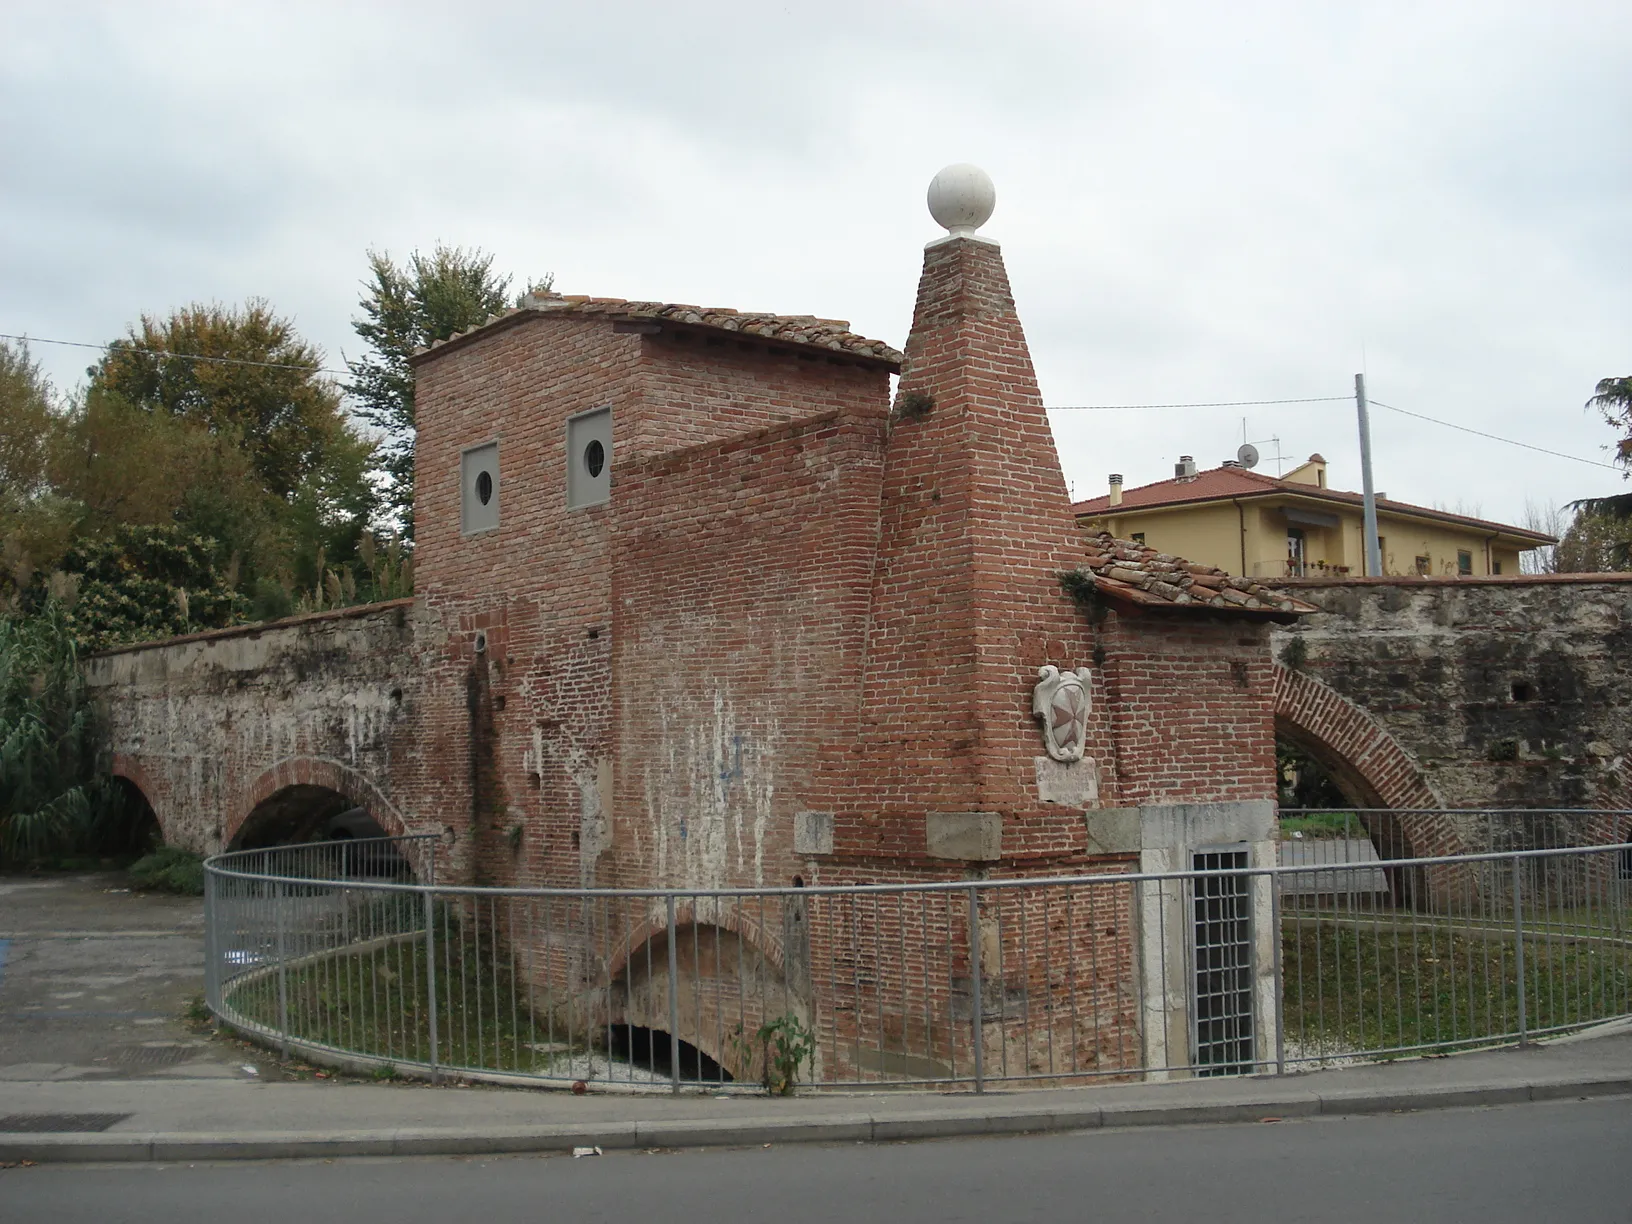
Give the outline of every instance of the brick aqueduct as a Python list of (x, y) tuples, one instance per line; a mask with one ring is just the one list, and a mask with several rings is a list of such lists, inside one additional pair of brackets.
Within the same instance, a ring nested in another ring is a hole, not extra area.
[[(1244, 843), (1254, 862), (1271, 863), (1276, 729), (1315, 750), (1360, 801), (1405, 808), (1567, 795), (1586, 804), (1614, 801), (1626, 739), (1626, 586), (1419, 581), (1270, 592), (1105, 541), (1085, 543), (1075, 522), (998, 245), (960, 233), (929, 244), (904, 355), (829, 320), (544, 295), (418, 356), (415, 598), (111, 651), (90, 660), (90, 681), (107, 715), (112, 768), (146, 795), (168, 840), (202, 851), (310, 837), (339, 809), (362, 805), (386, 831), (444, 833), (442, 880), (505, 885), (718, 887), (926, 880), (1183, 867), (1200, 844)], [(1032, 707), (1042, 667), (1081, 678), (1087, 707), (1073, 752), (1052, 752)], [(1100, 962), (1131, 969), (1130, 923), (1104, 923)], [(1136, 1023), (1126, 990), (1084, 1002), (1107, 1010), (1105, 1032)], [(1091, 589), (1068, 596), (1059, 575), (1088, 566)]]

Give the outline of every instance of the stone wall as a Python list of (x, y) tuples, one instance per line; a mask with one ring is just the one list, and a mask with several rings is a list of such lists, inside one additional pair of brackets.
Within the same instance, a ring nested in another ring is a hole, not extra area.
[(229, 846), (256, 805), (291, 787), (332, 792), (329, 810), (362, 805), (391, 833), (436, 831), (435, 810), (417, 801), (437, 767), (408, 729), (423, 706), (425, 677), (419, 663), (412, 601), (405, 600), (288, 620), (275, 625), (219, 631), (97, 654), (86, 662), (87, 683), (105, 728), (110, 770), (136, 784), (152, 804), (167, 842), (207, 854)]
[(1477, 578), (1402, 578), (1287, 582), (1294, 593), (1324, 610), (1273, 632), (1275, 657), (1283, 666), (1332, 690), (1331, 713), (1300, 717), (1317, 751), (1339, 737), (1343, 703), (1354, 706), (1408, 754), (1422, 781), (1395, 796), (1355, 794), (1357, 802), (1382, 798), (1399, 807), (1431, 799), (1450, 807), (1628, 806), (1632, 800), (1621, 781), (1632, 742), (1632, 575), (1562, 575)]

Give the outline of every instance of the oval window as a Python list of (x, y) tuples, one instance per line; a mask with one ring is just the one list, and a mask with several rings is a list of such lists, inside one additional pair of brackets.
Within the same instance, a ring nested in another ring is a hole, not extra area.
[(476, 494), (481, 504), (485, 505), (490, 502), (493, 494), (493, 482), (491, 474), (485, 470), (478, 474), (475, 484)]
[(589, 442), (585, 448), (584, 455), (584, 461), (585, 467), (591, 477), (599, 477), (605, 465), (605, 450), (601, 441), (597, 439)]

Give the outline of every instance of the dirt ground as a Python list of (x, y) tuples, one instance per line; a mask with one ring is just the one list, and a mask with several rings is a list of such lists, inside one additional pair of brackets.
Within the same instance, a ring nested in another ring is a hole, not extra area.
[(201, 993), (204, 961), (202, 899), (133, 892), (123, 872), (0, 877), (0, 1080), (249, 1077), (244, 1065), (255, 1066), (257, 1076), (278, 1077), (275, 1061), (263, 1052), (212, 1033), (189, 1014)]

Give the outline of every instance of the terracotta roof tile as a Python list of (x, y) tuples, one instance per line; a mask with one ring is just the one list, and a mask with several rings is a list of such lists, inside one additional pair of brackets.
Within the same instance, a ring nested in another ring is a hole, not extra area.
[[(1125, 490), (1118, 506), (1112, 508), (1107, 495), (1074, 503), (1073, 510), (1078, 517), (1095, 517), (1118, 511), (1203, 502), (1218, 499), (1286, 493), (1353, 506), (1364, 506), (1363, 494), (1295, 482), (1237, 467), (1222, 467), (1200, 471), (1194, 478), (1175, 478)], [(1532, 540), (1539, 544), (1556, 543), (1555, 538), (1523, 528), (1379, 497), (1378, 508), (1455, 523)]]
[(417, 358), (526, 313), (569, 314), (599, 316), (614, 320), (646, 320), (676, 323), (751, 336), (778, 343), (847, 354), (879, 361), (898, 371), (904, 355), (889, 345), (850, 332), (848, 322), (807, 315), (781, 315), (722, 308), (578, 295), (534, 294), (524, 304), (417, 352)]
[(1200, 565), (1106, 533), (1089, 537), (1085, 564), (1079, 572), (1091, 576), (1096, 588), (1108, 596), (1146, 607), (1188, 608), (1210, 612), (1243, 613), (1276, 619), (1319, 611), (1316, 606), (1257, 581), (1233, 576), (1217, 568)]

